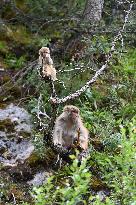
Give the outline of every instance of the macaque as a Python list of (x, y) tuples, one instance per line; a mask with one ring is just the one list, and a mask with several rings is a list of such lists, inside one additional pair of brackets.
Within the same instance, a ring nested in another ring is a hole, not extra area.
[(59, 145), (67, 149), (71, 149), (69, 148), (80, 146), (83, 150), (87, 150), (88, 146), (88, 138), (89, 134), (88, 130), (84, 127), (82, 120), (79, 113), (80, 112), (78, 108), (76, 106), (70, 105), (66, 105), (68, 106), (65, 106), (62, 114), (57, 118), (55, 123), (53, 135), (53, 139), (54, 145)]
[(39, 64), (42, 65), (42, 75), (45, 79), (45, 77), (49, 78), (54, 81), (57, 80), (56, 75), (56, 70), (53, 65), (53, 61), (51, 57), (50, 56), (50, 51), (48, 47), (42, 47), (39, 51)]

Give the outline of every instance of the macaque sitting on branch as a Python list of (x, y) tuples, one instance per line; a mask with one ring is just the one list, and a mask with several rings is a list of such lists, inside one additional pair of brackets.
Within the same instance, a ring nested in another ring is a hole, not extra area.
[(39, 51), (39, 63), (42, 67), (42, 75), (44, 78), (51, 79), (53, 81), (57, 80), (56, 75), (56, 70), (53, 65), (53, 61), (50, 55), (50, 51), (48, 47), (42, 47)]
[(78, 108), (77, 107), (72, 105), (67, 105), (69, 106), (65, 106), (62, 114), (57, 118), (55, 123), (53, 135), (53, 139), (54, 145), (59, 145), (67, 149), (79, 147), (84, 150), (87, 150), (88, 146), (88, 139), (89, 133), (87, 129), (84, 126), (79, 113), (80, 112)]

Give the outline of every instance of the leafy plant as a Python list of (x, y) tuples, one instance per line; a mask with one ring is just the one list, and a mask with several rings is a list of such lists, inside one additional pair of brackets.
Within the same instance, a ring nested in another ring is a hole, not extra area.
[[(88, 190), (90, 179), (91, 176), (86, 165), (87, 159), (83, 160), (80, 166), (79, 167), (78, 159), (74, 156), (72, 154), (71, 158), (73, 158), (73, 162), (71, 166), (67, 167), (67, 165), (64, 170), (65, 176), (63, 174), (62, 176), (58, 174), (59, 175), (57, 180), (57, 176), (53, 176), (48, 179), (46, 184), (43, 186), (39, 188), (34, 188), (34, 190), (33, 194), (36, 202), (34, 203), (37, 205), (47, 205), (45, 204), (52, 205), (53, 203), (57, 204), (58, 203), (63, 205), (65, 204), (69, 205), (73, 205), (79, 203), (87, 204), (86, 203), (84, 197), (88, 192), (89, 194)], [(57, 181), (58, 179), (60, 179), (59, 180), (58, 184)]]
[(5, 62), (8, 66), (8, 67), (12, 68), (19, 69), (23, 67), (26, 61), (26, 57), (24, 56), (22, 56), (18, 58), (13, 54), (10, 53), (6, 55)]
[(128, 205), (135, 204), (136, 198), (135, 190), (136, 180), (135, 175), (136, 167), (135, 158), (136, 148), (135, 146), (136, 134), (135, 130), (136, 126), (136, 121), (134, 118), (132, 121), (127, 124), (129, 132), (127, 135), (126, 129), (122, 126), (121, 127), (121, 134), (122, 134), (120, 146), (119, 144), (118, 149), (118, 153), (112, 155), (109, 153), (99, 153), (97, 152), (93, 153), (102, 173), (103, 173), (103, 178), (108, 185), (111, 190), (111, 195), (108, 200), (109, 201), (110, 199), (110, 203), (108, 201), (108, 204), (122, 204)]

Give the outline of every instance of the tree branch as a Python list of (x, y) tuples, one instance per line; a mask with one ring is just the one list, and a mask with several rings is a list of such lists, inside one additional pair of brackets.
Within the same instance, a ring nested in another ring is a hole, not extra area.
[(114, 38), (112, 42), (112, 45), (108, 55), (107, 56), (105, 63), (101, 68), (97, 71), (96, 72), (92, 79), (91, 79), (81, 88), (74, 93), (67, 96), (63, 98), (53, 97), (50, 98), (51, 102), (55, 104), (61, 104), (65, 103), (70, 100), (72, 100), (78, 97), (90, 87), (90, 85), (94, 83), (100, 75), (104, 72), (107, 67), (109, 63), (112, 58), (113, 54), (115, 50), (115, 48), (117, 41), (121, 39), (122, 38), (122, 34), (125, 28), (127, 21), (128, 23), (128, 18), (130, 13), (132, 9), (133, 4), (131, 3), (130, 2), (130, 6), (128, 11), (126, 11), (126, 15), (124, 21), (124, 23), (121, 29), (118, 33)]

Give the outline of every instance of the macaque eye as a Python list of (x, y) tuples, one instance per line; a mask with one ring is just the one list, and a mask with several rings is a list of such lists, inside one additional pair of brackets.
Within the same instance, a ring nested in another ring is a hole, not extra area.
[(77, 116), (78, 112), (74, 111), (72, 111), (72, 114), (75, 115), (76, 114)]

